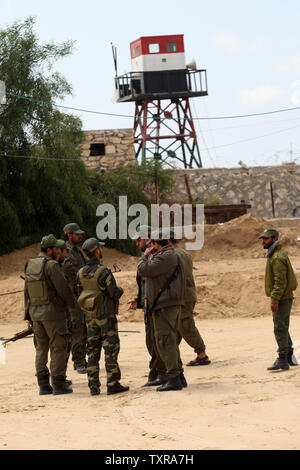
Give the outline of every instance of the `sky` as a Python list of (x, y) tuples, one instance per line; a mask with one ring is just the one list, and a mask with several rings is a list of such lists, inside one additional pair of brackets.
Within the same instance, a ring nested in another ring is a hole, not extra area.
[[(53, 0), (49, 2), (38, 0), (0, 0), (0, 29), (6, 28), (15, 21), (34, 16), (36, 20), (35, 29), (41, 43), (52, 41), (59, 43), (69, 40), (75, 41), (72, 55), (56, 63), (55, 70), (63, 74), (72, 86), (73, 94), (58, 104), (74, 108), (96, 111), (96, 113), (73, 111), (81, 118), (84, 130), (95, 129), (133, 128), (134, 103), (117, 103), (113, 101), (115, 73), (111, 47), (112, 42), (117, 48), (119, 75), (131, 71), (129, 43), (142, 36), (174, 34), (184, 34), (186, 62), (194, 58), (198, 69), (207, 69), (208, 96), (192, 98), (191, 105), (203, 168), (239, 167), (239, 161), (248, 166), (277, 165), (293, 161), (300, 164), (300, 0), (253, 0), (249, 2), (234, 0), (189, 0), (185, 1), (154, 0), (150, 2), (85, 0)], [(270, 113), (262, 116), (232, 117), (259, 114)], [(116, 114), (112, 117), (99, 114), (99, 112)], [(273, 112), (299, 107), (292, 111)]]

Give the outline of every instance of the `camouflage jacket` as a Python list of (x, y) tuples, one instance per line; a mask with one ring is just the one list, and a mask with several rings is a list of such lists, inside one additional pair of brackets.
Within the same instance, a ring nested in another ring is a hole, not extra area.
[[(119, 299), (123, 293), (123, 289), (117, 286), (116, 281), (111, 271), (106, 266), (98, 279), (99, 288), (100, 287), (102, 291), (104, 288), (104, 295), (106, 295), (107, 300), (106, 304), (107, 308), (107, 313), (114, 314), (112, 313), (118, 314)], [(79, 275), (81, 271), (83, 277), (91, 278), (96, 272), (101, 265), (98, 260), (92, 259), (78, 272), (76, 280), (76, 293), (78, 298), (83, 289), (80, 281), (80, 277)]]

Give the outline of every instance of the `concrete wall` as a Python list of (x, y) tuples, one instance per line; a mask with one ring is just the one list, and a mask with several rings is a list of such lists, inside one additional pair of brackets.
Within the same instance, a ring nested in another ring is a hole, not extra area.
[[(277, 166), (238, 168), (189, 169), (170, 170), (175, 178), (176, 191), (167, 199), (171, 202), (190, 203), (185, 180), (187, 174), (189, 183), (192, 200), (201, 203), (218, 197), (222, 204), (238, 204), (243, 200), (252, 206), (248, 211), (267, 218), (273, 218), (270, 184), (272, 181), (275, 217), (285, 217), (300, 216), (300, 165), (291, 163)], [(134, 153), (133, 136), (133, 129), (109, 129), (105, 130), (93, 130), (85, 131), (86, 137), (85, 141), (82, 145), (82, 159), (87, 167), (99, 171), (112, 169), (122, 165), (132, 164), (136, 162)], [(90, 156), (91, 143), (102, 143), (105, 147), (105, 154), (98, 156)]]
[(202, 169), (172, 170), (176, 183), (176, 193), (170, 197), (173, 202), (189, 202), (187, 190), (184, 175), (187, 175), (193, 201), (202, 202), (217, 197), (220, 199), (222, 204), (239, 204), (242, 199), (253, 207), (247, 211), (260, 216), (269, 218), (273, 217), (270, 187), (272, 181), (275, 211), (275, 217), (292, 217), (294, 209), (298, 207), (297, 216), (300, 217), (300, 165), (290, 164), (286, 164), (279, 166), (256, 167), (246, 168), (234, 168), (230, 169), (226, 168)]
[[(85, 140), (81, 147), (82, 160), (88, 168), (94, 169), (97, 171), (106, 170), (110, 170), (119, 166), (137, 162), (135, 158), (133, 142), (133, 129), (109, 129), (105, 130), (91, 130), (85, 131)], [(94, 143), (104, 144), (105, 155), (91, 156), (91, 144), (96, 144)]]

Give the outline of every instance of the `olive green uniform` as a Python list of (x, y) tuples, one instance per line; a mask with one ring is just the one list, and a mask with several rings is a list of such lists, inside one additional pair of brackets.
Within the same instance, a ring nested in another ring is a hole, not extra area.
[(165, 366), (159, 354), (156, 344), (155, 337), (153, 320), (152, 315), (147, 315), (146, 286), (146, 279), (141, 277), (137, 273), (138, 294), (137, 303), (137, 308), (142, 308), (144, 312), (145, 334), (145, 340), (147, 349), (151, 359), (150, 358), (149, 365), (148, 382), (152, 382), (158, 378), (162, 381), (166, 380)]
[[(75, 368), (86, 365), (86, 353), (87, 331), (85, 317), (77, 303), (76, 303), (74, 308), (69, 311), (69, 324), (71, 318), (71, 346), (72, 358)], [(76, 283), (76, 279), (79, 269), (85, 265), (87, 261), (80, 249), (68, 241), (66, 243), (68, 251), (68, 255), (62, 264), (64, 273), (68, 281), (70, 287), (76, 298), (77, 298)]]
[(152, 306), (157, 295), (174, 272), (178, 264), (179, 266), (178, 273), (176, 277), (169, 286), (161, 295), (154, 306), (152, 315), (156, 345), (159, 354), (165, 366), (167, 379), (176, 378), (182, 371), (182, 364), (177, 341), (180, 310), (183, 303), (185, 280), (181, 262), (173, 247), (168, 245), (158, 252), (150, 259), (145, 256), (142, 257), (138, 265), (138, 274), (146, 278), (147, 300), (150, 307)]
[(99, 389), (100, 385), (99, 372), (100, 371), (99, 364), (102, 348), (103, 346), (105, 357), (105, 365), (107, 377), (107, 387), (112, 387), (121, 379), (121, 372), (117, 361), (120, 347), (116, 314), (118, 313), (118, 300), (123, 292), (116, 284), (115, 278), (109, 269), (99, 263), (97, 259), (93, 259), (88, 262), (86, 266), (80, 269), (77, 277), (78, 291), (80, 294), (78, 301), (86, 315), (87, 329), (87, 347), (88, 361), (87, 365), (88, 383), (90, 389)]
[(291, 311), (293, 300), (293, 292), (297, 287), (298, 284), (288, 256), (283, 250), (280, 242), (275, 248), (272, 254), (267, 259), (265, 278), (265, 291), (267, 296), (271, 298), (271, 304), (278, 304), (278, 311), (273, 314), (274, 334), (278, 347), (278, 356), (285, 358), (293, 353), (292, 341), (289, 332), (290, 313)]
[(62, 273), (58, 263), (41, 251), (38, 258), (28, 260), (24, 268), (25, 278), (25, 286), (24, 290), (25, 304), (25, 316), (30, 316), (33, 325), (36, 354), (35, 364), (37, 377), (45, 376), (49, 376), (49, 370), (47, 366), (49, 349), (50, 351), (50, 372), (52, 377), (61, 376), (65, 376), (65, 365), (67, 345), (66, 308), (74, 308), (75, 304), (75, 300), (72, 292), (65, 278)]
[(195, 324), (193, 311), (197, 300), (197, 296), (193, 273), (193, 266), (192, 257), (186, 251), (175, 244), (174, 247), (175, 252), (180, 256), (185, 274), (186, 280), (186, 287), (184, 297), (184, 304), (181, 309), (178, 327), (179, 334), (178, 338), (179, 344), (182, 338), (186, 341), (188, 345), (192, 347), (197, 354), (204, 352), (206, 348), (203, 340)]

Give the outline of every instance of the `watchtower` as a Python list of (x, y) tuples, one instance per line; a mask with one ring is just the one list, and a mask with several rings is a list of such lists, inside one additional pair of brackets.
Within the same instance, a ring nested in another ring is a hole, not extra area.
[(134, 131), (134, 141), (136, 145), (136, 158), (144, 161), (150, 156), (158, 156), (165, 162), (171, 158), (179, 160), (185, 168), (202, 167), (201, 159), (189, 99), (207, 95), (207, 81), (206, 70), (197, 70), (195, 61), (186, 65), (183, 35), (143, 36), (130, 43), (131, 65), (131, 72), (118, 76), (116, 62), (116, 50), (113, 45), (113, 51), (116, 70), (115, 82), (117, 102), (135, 102)]

